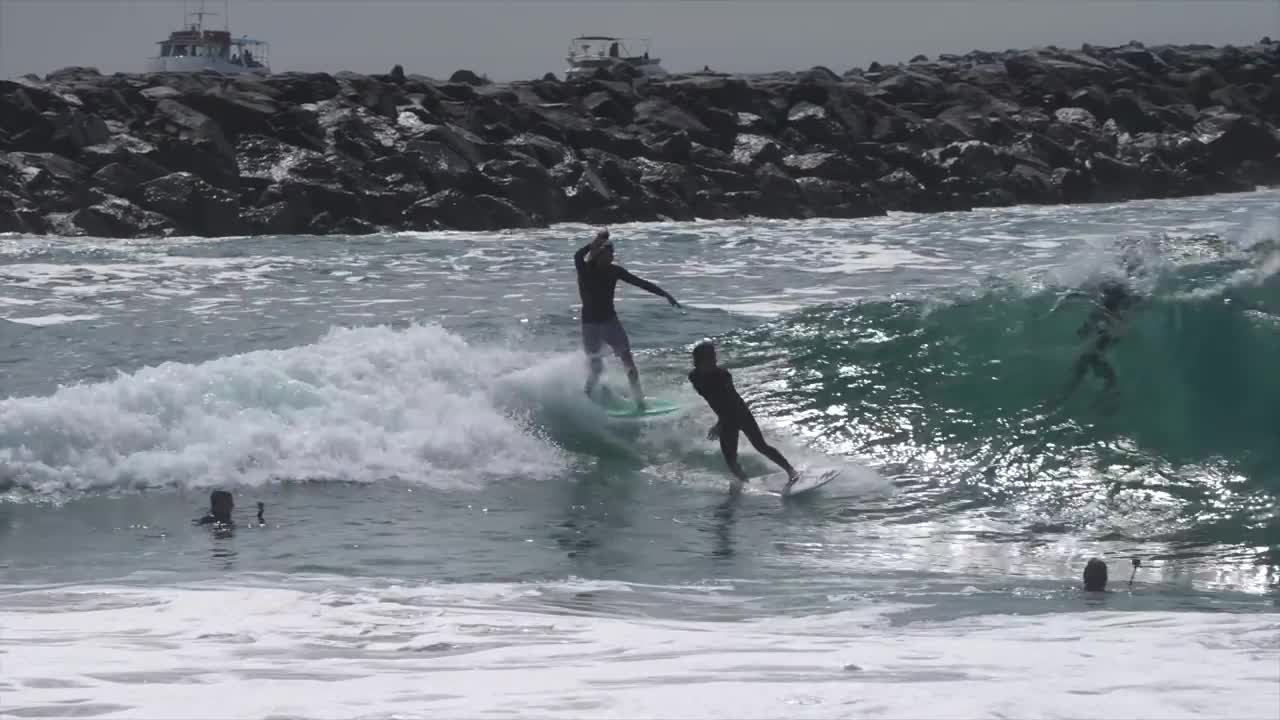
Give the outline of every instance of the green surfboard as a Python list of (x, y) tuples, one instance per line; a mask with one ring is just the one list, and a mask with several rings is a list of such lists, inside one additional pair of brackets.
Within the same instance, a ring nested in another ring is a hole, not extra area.
[(645, 402), (646, 407), (642, 413), (638, 411), (635, 403), (630, 397), (614, 392), (607, 392), (603, 398), (593, 396), (593, 400), (603, 408), (608, 416), (615, 418), (641, 418), (667, 415), (681, 410), (681, 406), (676, 403), (659, 397), (647, 396)]

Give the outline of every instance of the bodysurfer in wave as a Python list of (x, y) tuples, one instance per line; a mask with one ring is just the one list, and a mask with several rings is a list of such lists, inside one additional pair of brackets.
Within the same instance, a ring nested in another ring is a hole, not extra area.
[[(1096, 306), (1077, 331), (1077, 336), (1087, 339), (1087, 346), (1078, 357), (1074, 365), (1072, 377), (1056, 404), (1060, 405), (1073, 393), (1086, 374), (1090, 371), (1104, 382), (1104, 396), (1109, 396), (1116, 388), (1118, 378), (1114, 369), (1104, 356), (1105, 351), (1117, 342), (1119, 326), (1129, 311), (1140, 299), (1123, 280), (1109, 279), (1102, 282), (1094, 302)], [(1084, 293), (1072, 293), (1079, 296)]]
[(618, 317), (614, 305), (614, 296), (617, 282), (621, 280), (667, 300), (673, 307), (680, 308), (675, 298), (655, 284), (635, 276), (619, 265), (614, 264), (614, 249), (607, 230), (600, 230), (591, 243), (577, 250), (574, 257), (578, 285), (582, 306), (581, 327), (583, 348), (589, 358), (590, 368), (584, 391), (590, 397), (603, 371), (602, 347), (608, 343), (625, 368), (632, 393), (640, 413), (645, 410), (644, 396), (627, 334)]
[(694, 369), (687, 375), (693, 387), (707, 402), (719, 420), (708, 432), (707, 439), (719, 439), (722, 454), (731, 471), (740, 482), (748, 482), (747, 477), (739, 464), (737, 454), (739, 433), (743, 433), (755, 449), (783, 469), (788, 475), (787, 490), (799, 479), (798, 474), (781, 453), (766, 443), (758, 424), (745, 401), (736, 390), (730, 372), (717, 364), (715, 346), (709, 342), (702, 342), (693, 349)]

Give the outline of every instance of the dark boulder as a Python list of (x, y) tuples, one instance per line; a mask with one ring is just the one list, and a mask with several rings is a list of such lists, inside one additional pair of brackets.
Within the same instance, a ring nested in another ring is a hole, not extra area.
[(431, 187), (441, 189), (466, 187), (474, 176), (475, 164), (452, 146), (439, 141), (418, 139), (408, 142), (406, 150), (421, 158), (422, 172)]
[(504, 143), (508, 148), (534, 158), (546, 168), (551, 168), (575, 157), (572, 149), (560, 142), (537, 134), (525, 133), (509, 139)]
[(0, 156), (0, 177), (7, 175), (15, 180), (22, 195), (31, 200), (41, 213), (70, 212), (90, 204), (88, 190), (89, 171), (85, 166), (60, 156), (49, 153), (8, 153)]
[(488, 195), (471, 196), (456, 190), (446, 190), (417, 202), (405, 212), (404, 222), (407, 228), (422, 230), (442, 228), (471, 231), (492, 231), (507, 228), (526, 228), (534, 226), (532, 220), (524, 213), (505, 200)]
[(709, 129), (693, 115), (665, 100), (657, 99), (649, 99), (635, 105), (635, 123), (652, 131), (685, 132), (691, 139), (701, 142), (713, 141), (713, 136)]
[(71, 213), (68, 220), (87, 235), (98, 237), (113, 238), (128, 238), (163, 235), (174, 230), (174, 224), (170, 219), (159, 214), (142, 209), (124, 199), (116, 197), (109, 197), (98, 203)]
[(755, 185), (759, 190), (760, 200), (751, 213), (758, 216), (780, 218), (795, 217), (796, 207), (803, 207), (804, 196), (797, 182), (774, 164), (768, 163), (757, 168), (754, 173)]
[(230, 193), (210, 185), (195, 175), (185, 172), (177, 172), (151, 181), (141, 185), (138, 202), (143, 208), (171, 218), (180, 233), (208, 236), (222, 236), (239, 234), (242, 230), (239, 218), (240, 209), (238, 199)]
[(11, 233), (40, 234), (46, 232), (46, 223), (44, 218), (32, 204), (24, 198), (10, 191), (0, 189), (0, 233)]
[(797, 184), (807, 206), (817, 215), (825, 217), (848, 218), (858, 218), (885, 215), (885, 209), (870, 195), (851, 183), (815, 177), (805, 177), (797, 180)]
[(833, 153), (820, 152), (788, 155), (783, 160), (783, 165), (793, 176), (819, 178), (847, 183), (863, 180), (862, 173), (859, 168), (849, 157)]
[(688, 133), (680, 130), (653, 139), (646, 147), (645, 157), (668, 162), (687, 162), (692, 154), (693, 142)]
[(271, 121), (280, 109), (276, 102), (268, 96), (242, 92), (227, 86), (202, 93), (183, 96), (180, 103), (202, 114), (216, 124), (218, 129), (228, 142), (234, 143), (239, 136), (246, 134), (272, 135), (274, 131)]
[(791, 107), (787, 114), (787, 123), (809, 142), (833, 149), (844, 149), (852, 143), (851, 139), (831, 117), (826, 108), (805, 101)]
[(767, 136), (742, 133), (737, 136), (735, 146), (732, 153), (732, 158), (736, 164), (753, 168), (766, 163), (780, 164), (784, 162), (784, 151), (776, 142)]
[(262, 207), (252, 207), (243, 211), (240, 220), (245, 232), (254, 235), (288, 235), (306, 231), (306, 219), (298, 216), (293, 205), (287, 201), (281, 200)]
[(1222, 168), (1251, 159), (1264, 159), (1274, 164), (1276, 154), (1280, 152), (1280, 139), (1275, 130), (1266, 128), (1253, 118), (1236, 115), (1223, 114), (1215, 118), (1214, 122), (1203, 124), (1211, 138), (1207, 144), (1212, 158)]
[(45, 81), (51, 83), (70, 83), (80, 81), (92, 81), (100, 79), (102, 76), (100, 72), (97, 68), (84, 66), (69, 66), (53, 71), (45, 76)]
[(141, 176), (125, 164), (118, 162), (113, 162), (103, 167), (94, 173), (91, 178), (94, 186), (100, 188), (109, 194), (127, 198), (137, 192), (144, 181)]
[(587, 96), (583, 101), (584, 106), (591, 115), (598, 119), (605, 120), (621, 126), (629, 125), (636, 116), (631, 106), (620, 100), (612, 94), (604, 91), (598, 91)]
[(498, 195), (504, 198), (513, 206), (529, 217), (531, 224), (544, 225), (560, 221), (566, 214), (567, 200), (563, 190), (555, 185), (550, 173), (546, 168), (531, 158), (487, 161), (479, 167), (479, 172), (486, 177)]

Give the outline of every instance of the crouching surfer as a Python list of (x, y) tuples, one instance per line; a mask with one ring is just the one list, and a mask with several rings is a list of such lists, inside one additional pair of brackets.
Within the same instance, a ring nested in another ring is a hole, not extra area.
[(739, 482), (749, 481), (737, 460), (739, 433), (743, 433), (755, 449), (776, 464), (787, 473), (789, 479), (786, 488), (790, 488), (799, 478), (798, 474), (781, 453), (766, 443), (757, 422), (745, 401), (736, 390), (730, 372), (718, 365), (715, 348), (711, 342), (702, 342), (693, 349), (693, 369), (688, 376), (693, 387), (707, 402), (718, 418), (717, 423), (708, 432), (707, 439), (718, 439), (724, 459)]

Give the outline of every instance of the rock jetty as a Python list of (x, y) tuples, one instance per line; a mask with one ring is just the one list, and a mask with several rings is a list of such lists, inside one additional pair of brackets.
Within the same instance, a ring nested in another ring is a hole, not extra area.
[(383, 230), (497, 230), (571, 221), (601, 223), (671, 219), (862, 217), (898, 210), (936, 212), (1027, 203), (1104, 202), (1242, 191), (1280, 181), (1280, 44), (1266, 39), (1252, 47), (1128, 46), (968, 53), (836, 73), (821, 67), (798, 73), (743, 76), (704, 73), (644, 81), (623, 64), (570, 83), (553, 78), (497, 85), (470, 71), (459, 71), (446, 82), (406, 73), (399, 65), (386, 75), (286, 73), (267, 77), (165, 74), (105, 76), (85, 67), (0, 82), (0, 232), (104, 236), (368, 233)]

